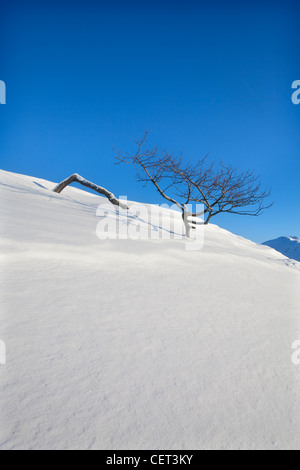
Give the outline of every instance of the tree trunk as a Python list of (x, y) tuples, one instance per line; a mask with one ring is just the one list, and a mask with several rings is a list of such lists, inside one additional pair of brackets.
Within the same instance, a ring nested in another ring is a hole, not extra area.
[(185, 228), (187, 238), (191, 238), (191, 230), (195, 229), (195, 222), (189, 220), (189, 217), (191, 217), (191, 215), (187, 208), (185, 204), (182, 209), (182, 217)]
[[(182, 210), (182, 217), (185, 228), (187, 238), (191, 238), (191, 230), (195, 230), (197, 225), (203, 225), (207, 223), (197, 219), (197, 215), (198, 214), (193, 214), (189, 212), (186, 206), (187, 205), (183, 205)], [(203, 215), (202, 211), (198, 216), (199, 215)]]
[(73, 174), (68, 178), (64, 180), (55, 187), (53, 191), (57, 193), (61, 193), (67, 186), (74, 182), (80, 183), (82, 185), (91, 189), (100, 194), (105, 196), (112, 204), (120, 207), (127, 210), (129, 209), (127, 205), (116, 198), (113, 193), (110, 192), (106, 189), (86, 180), (77, 174)]

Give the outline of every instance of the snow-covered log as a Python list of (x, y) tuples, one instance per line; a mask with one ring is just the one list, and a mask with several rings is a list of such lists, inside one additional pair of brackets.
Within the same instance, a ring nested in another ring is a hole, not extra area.
[(74, 182), (76, 182), (102, 195), (106, 196), (109, 201), (114, 205), (116, 205), (124, 209), (129, 209), (127, 205), (116, 198), (113, 193), (104, 188), (97, 185), (85, 179), (79, 175), (75, 173), (57, 185), (53, 190), (53, 191), (57, 193), (61, 193), (67, 186)]

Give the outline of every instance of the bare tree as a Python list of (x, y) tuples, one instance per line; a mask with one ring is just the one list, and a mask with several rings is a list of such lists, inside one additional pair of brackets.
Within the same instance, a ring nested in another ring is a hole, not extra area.
[[(194, 163), (190, 162), (184, 163), (181, 157), (177, 157), (164, 150), (160, 152), (157, 147), (149, 149), (143, 149), (148, 139), (148, 132), (145, 132), (144, 136), (135, 142), (137, 146), (136, 154), (117, 152), (117, 162), (132, 163), (137, 170), (137, 180), (145, 184), (151, 182), (162, 197), (178, 207), (182, 212), (183, 219), (188, 237), (191, 228), (195, 228), (196, 221), (194, 217), (203, 216), (203, 223), (207, 225), (211, 218), (221, 213), (228, 213), (242, 215), (258, 216), (265, 209), (269, 208), (272, 204), (265, 205), (265, 201), (270, 194), (270, 190), (262, 189), (258, 177), (251, 170), (243, 171), (221, 162), (209, 163), (207, 156)], [(201, 203), (205, 209), (198, 214), (187, 210), (187, 204)]]

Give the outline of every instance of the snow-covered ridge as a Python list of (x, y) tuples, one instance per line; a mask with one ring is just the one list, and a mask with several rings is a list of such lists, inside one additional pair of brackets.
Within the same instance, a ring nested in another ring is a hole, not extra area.
[[(213, 225), (206, 226), (204, 244), (200, 251), (186, 251), (184, 239), (143, 240), (99, 239), (96, 233), (98, 223), (97, 208), (106, 203), (106, 199), (69, 186), (59, 195), (53, 192), (54, 183), (36, 178), (0, 171), (0, 340), (6, 344), (6, 365), (0, 365), (0, 449), (279, 449), (297, 449), (300, 445), (300, 409), (299, 402), (300, 370), (292, 362), (292, 343), (299, 338), (300, 272), (297, 264), (267, 246), (259, 245)], [(170, 213), (166, 208), (162, 220), (151, 223), (151, 230), (167, 230)], [(181, 216), (177, 213), (174, 231), (181, 228)], [(119, 217), (112, 206), (107, 218)]]
[[(52, 192), (57, 183), (34, 177), (16, 174), (0, 170), (1, 209), (7, 217), (3, 219), (1, 236), (2, 240), (32, 243), (55, 243), (55, 251), (62, 247), (81, 246), (81, 252), (92, 251), (98, 250), (103, 245), (126, 249), (133, 244), (138, 251), (138, 244), (131, 240), (115, 240), (119, 235), (110, 232), (107, 240), (99, 240), (97, 233), (101, 227), (102, 215), (105, 210), (107, 222), (117, 218), (121, 227), (123, 222), (135, 225), (134, 221), (136, 208), (150, 208), (152, 216), (150, 227), (155, 242), (157, 240), (157, 230), (164, 241), (163, 245), (149, 242), (150, 237), (143, 230), (140, 235), (145, 241), (149, 241), (148, 248), (160, 251), (162, 248), (166, 252), (171, 249), (184, 250), (186, 241), (182, 222), (181, 213), (159, 208), (152, 205), (128, 201), (128, 205), (134, 209), (128, 212), (128, 219), (126, 211), (120, 212), (105, 198), (78, 188), (68, 186), (61, 195)], [(216, 255), (239, 255), (261, 260), (266, 259), (283, 260), (284, 257), (263, 246), (232, 233), (213, 224), (204, 227), (204, 246), (201, 252), (210, 252)], [(172, 218), (172, 230), (177, 236), (174, 241), (170, 235), (170, 218)], [(8, 217), (9, 209), (13, 209), (12, 218)], [(16, 219), (19, 229), (15, 227)], [(197, 228), (203, 231), (203, 226)], [(114, 239), (114, 244), (108, 241)]]
[(284, 236), (276, 239), (267, 241), (262, 244), (266, 245), (272, 248), (288, 257), (300, 262), (300, 237), (296, 236), (284, 237)]

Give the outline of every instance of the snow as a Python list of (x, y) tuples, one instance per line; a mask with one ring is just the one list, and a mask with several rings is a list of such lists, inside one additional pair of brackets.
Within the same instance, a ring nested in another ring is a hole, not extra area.
[(287, 257), (295, 260), (299, 262), (300, 260), (300, 237), (295, 236), (285, 237), (284, 236), (276, 239), (267, 241), (263, 243), (263, 244), (268, 246), (283, 254)]
[[(146, 449), (300, 449), (300, 422), (299, 403), (300, 369), (292, 363), (292, 344), (300, 337), (300, 264), (266, 246), (256, 244), (213, 225), (205, 227), (203, 249), (194, 251), (186, 250), (186, 239), (154, 240), (99, 239), (99, 205), (109, 209), (107, 219), (124, 218), (124, 214), (118, 215), (105, 198), (69, 186), (60, 194), (52, 193), (55, 183), (36, 178), (0, 171), (1, 267), (1, 322), (0, 339), (6, 343), (6, 365), (0, 365), (0, 449)], [(174, 233), (182, 231), (180, 215), (165, 209), (162, 221), (153, 223), (151, 231), (167, 232), (168, 219), (174, 218)]]

